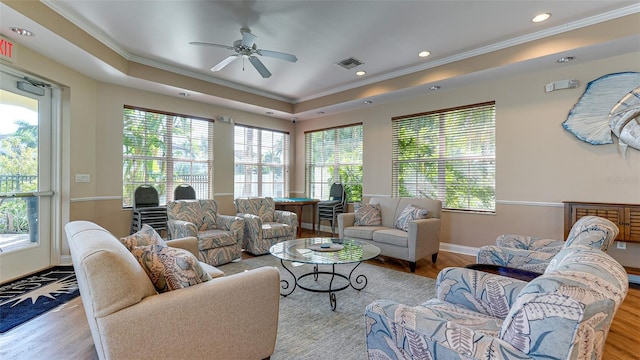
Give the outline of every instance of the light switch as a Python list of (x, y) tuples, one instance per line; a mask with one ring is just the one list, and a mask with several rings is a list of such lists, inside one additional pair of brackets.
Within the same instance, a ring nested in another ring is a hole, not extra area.
[(75, 174), (75, 182), (78, 183), (86, 183), (90, 182), (90, 175), (88, 174)]

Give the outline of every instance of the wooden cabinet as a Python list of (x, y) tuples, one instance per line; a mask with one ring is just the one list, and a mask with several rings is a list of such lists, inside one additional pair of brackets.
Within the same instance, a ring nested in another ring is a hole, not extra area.
[(640, 242), (640, 204), (621, 204), (599, 203), (575, 202), (564, 202), (565, 212), (565, 220), (564, 231), (566, 239), (574, 223), (583, 216), (591, 215), (603, 217), (618, 225), (619, 229), (619, 234), (615, 241)]

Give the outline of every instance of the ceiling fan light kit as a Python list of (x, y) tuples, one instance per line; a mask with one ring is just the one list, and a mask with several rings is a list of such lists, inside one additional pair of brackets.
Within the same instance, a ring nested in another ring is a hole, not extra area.
[(298, 59), (295, 55), (269, 50), (259, 49), (255, 43), (257, 36), (253, 34), (246, 28), (242, 28), (240, 31), (242, 39), (234, 41), (233, 46), (202, 42), (189, 42), (193, 45), (217, 47), (235, 51), (237, 53), (227, 57), (211, 68), (213, 72), (221, 70), (236, 59), (240, 57), (249, 61), (263, 78), (268, 78), (272, 75), (263, 63), (256, 55), (275, 58), (295, 63)]

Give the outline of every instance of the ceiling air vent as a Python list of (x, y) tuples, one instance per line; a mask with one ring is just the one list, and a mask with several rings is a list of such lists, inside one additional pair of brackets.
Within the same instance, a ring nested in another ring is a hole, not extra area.
[(348, 58), (337, 63), (340, 66), (346, 69), (351, 69), (360, 65), (364, 64), (363, 62), (353, 57)]

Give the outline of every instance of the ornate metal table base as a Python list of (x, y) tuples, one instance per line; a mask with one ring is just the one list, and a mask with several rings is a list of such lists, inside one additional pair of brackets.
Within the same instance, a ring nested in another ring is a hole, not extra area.
[[(281, 292), (281, 296), (285, 297), (291, 294), (298, 287), (306, 291), (322, 293), (329, 293), (329, 299), (332, 310), (335, 310), (337, 305), (336, 297), (335, 293), (339, 291), (344, 290), (350, 287), (359, 291), (363, 289), (367, 286), (367, 278), (363, 273), (353, 277), (354, 270), (362, 263), (358, 261), (350, 272), (348, 276), (343, 274), (337, 273), (335, 269), (336, 264), (326, 264), (326, 266), (331, 266), (331, 271), (319, 271), (319, 265), (314, 263), (314, 271), (297, 276), (285, 265), (284, 260), (281, 259), (281, 264), (284, 269), (292, 275), (293, 279), (293, 286), (290, 291)], [(311, 288), (300, 284), (300, 280), (309, 276), (313, 276), (315, 281), (317, 281), (320, 275), (327, 275), (331, 276), (328, 288), (316, 289), (318, 288)], [(344, 279), (349, 282), (345, 285), (334, 287), (334, 281), (337, 277)], [(281, 282), (281, 289), (285, 290), (289, 289), (290, 285), (289, 281), (282, 279)]]

